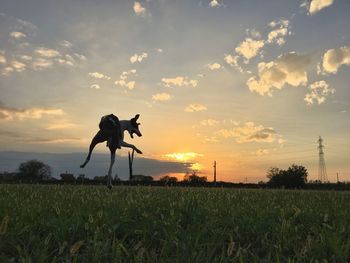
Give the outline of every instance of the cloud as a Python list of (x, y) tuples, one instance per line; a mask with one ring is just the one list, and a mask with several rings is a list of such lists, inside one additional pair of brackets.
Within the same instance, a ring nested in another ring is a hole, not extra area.
[(146, 14), (146, 8), (142, 6), (140, 2), (135, 1), (133, 7), (133, 9), (136, 15), (143, 16)]
[(53, 62), (50, 60), (43, 58), (38, 58), (33, 61), (32, 66), (34, 70), (40, 70), (38, 71), (43, 70), (49, 68), (53, 66)]
[(65, 58), (59, 58), (55, 59), (55, 61), (62, 65), (70, 66), (74, 66), (75, 64), (75, 60), (71, 55), (67, 54), (63, 57)]
[(6, 67), (0, 71), (0, 74), (6, 76), (13, 72), (15, 70), (11, 67)]
[(225, 59), (225, 62), (231, 66), (238, 66), (238, 62), (239, 56), (233, 56), (230, 54), (225, 54), (224, 61)]
[(163, 84), (165, 87), (178, 86), (180, 87), (185, 86), (190, 86), (195, 87), (198, 85), (198, 81), (193, 79), (188, 79), (190, 78), (182, 76), (178, 76), (174, 78), (162, 78), (161, 80)]
[(31, 61), (32, 59), (32, 57), (27, 55), (22, 55), (20, 58), (25, 61)]
[(18, 31), (14, 31), (10, 33), (10, 35), (12, 38), (19, 39), (27, 37), (25, 36), (27, 35), (23, 33)]
[(95, 89), (100, 89), (101, 88), (100, 85), (96, 84), (94, 84), (90, 86), (90, 88)]
[(280, 143), (279, 139), (281, 138), (272, 127), (265, 127), (262, 125), (255, 125), (254, 122), (247, 122), (242, 126), (231, 129), (222, 129), (217, 132), (217, 134), (225, 138), (230, 138), (232, 137), (236, 139), (236, 142), (240, 143), (255, 142), (267, 142), (269, 143), (276, 142)]
[(331, 73), (335, 74), (342, 65), (350, 65), (350, 47), (344, 46), (336, 49), (330, 49), (326, 51), (323, 57), (322, 68), (323, 66), (323, 71), (327, 73)]
[(269, 33), (267, 37), (267, 42), (270, 43), (274, 43), (280, 46), (284, 44), (285, 44), (285, 36), (286, 36), (291, 34), (290, 29), (289, 27), (290, 23), (288, 20), (284, 19), (280, 19), (280, 20), (271, 21), (269, 24), (270, 27), (274, 28), (276, 28), (269, 32)]
[(169, 153), (164, 155), (165, 158), (172, 159), (179, 161), (185, 161), (192, 160), (199, 157), (203, 157), (204, 155), (200, 153), (192, 152), (181, 152), (179, 153)]
[(152, 96), (152, 100), (157, 101), (167, 101), (171, 99), (172, 98), (170, 94), (166, 93), (158, 93), (153, 95)]
[(98, 72), (91, 72), (93, 73), (88, 73), (88, 75), (94, 78), (99, 79), (104, 79), (109, 80), (112, 78), (110, 77)]
[(255, 38), (257, 39), (261, 38), (261, 33), (255, 29), (246, 29), (246, 33), (247, 35), (253, 37), (251, 38)]
[(306, 67), (310, 64), (310, 60), (309, 56), (305, 55), (300, 55), (294, 52), (281, 55), (275, 60), (267, 63), (262, 62), (258, 64), (258, 76), (255, 76), (248, 79), (247, 84), (250, 90), (258, 93), (261, 95), (267, 95), (271, 96), (273, 89), (282, 89), (286, 83), (287, 84), (296, 87), (300, 85), (306, 85), (307, 81), (307, 76)]
[(0, 64), (6, 64), (7, 62), (7, 60), (5, 56), (3, 51), (0, 51)]
[(20, 72), (24, 71), (26, 69), (26, 65), (23, 63), (16, 60), (12, 60), (14, 61), (11, 61), (11, 66), (15, 71)]
[(333, 4), (334, 0), (311, 0), (310, 6), (309, 7), (309, 11), (310, 15), (312, 15), (329, 6)]
[(45, 128), (48, 130), (59, 130), (73, 128), (77, 126), (77, 125), (68, 121), (60, 121), (62, 122), (58, 122), (50, 124)]
[(39, 55), (46, 58), (51, 58), (59, 56), (60, 54), (57, 50), (41, 47), (38, 48), (34, 51)]
[(219, 7), (222, 5), (216, 0), (211, 0), (209, 4), (210, 7)]
[(137, 62), (141, 63), (143, 59), (147, 58), (148, 56), (148, 54), (144, 52), (140, 55), (139, 56), (136, 52), (133, 56), (130, 57), (130, 61), (132, 64)]
[(62, 109), (57, 109), (37, 108), (33, 108), (21, 109), (17, 108), (7, 107), (0, 103), (0, 120), (5, 120), (7, 121), (17, 119), (21, 120), (26, 119), (41, 119), (43, 116), (48, 115), (55, 115), (53, 116), (63, 115), (64, 113)]
[(134, 89), (136, 82), (134, 81), (128, 81), (129, 75), (134, 74), (136, 74), (136, 70), (135, 69), (131, 69), (133, 70), (125, 71), (120, 75), (120, 76), (119, 80), (117, 80), (113, 83), (116, 85), (121, 87), (125, 87), (129, 89), (130, 90)]
[(259, 53), (260, 49), (264, 47), (264, 41), (260, 40), (254, 40), (251, 38), (246, 38), (246, 39), (238, 45), (235, 49), (236, 52), (241, 55), (245, 57), (248, 61)]
[(191, 104), (186, 107), (185, 110), (187, 112), (193, 112), (206, 111), (207, 109), (207, 107), (206, 106), (201, 104), (198, 104), (194, 103), (196, 104)]
[(216, 63), (210, 64), (207, 65), (210, 70), (217, 70), (223, 67), (218, 63), (214, 62)]
[(326, 99), (326, 97), (335, 93), (335, 89), (329, 88), (329, 86), (326, 82), (326, 81), (321, 80), (323, 81), (318, 81), (311, 84), (308, 88), (310, 91), (311, 92), (307, 93), (304, 99), (307, 103), (307, 105), (311, 105), (315, 103), (320, 104), (324, 103), (324, 102)]
[(60, 45), (66, 47), (66, 48), (70, 48), (74, 45), (72, 43), (66, 40), (62, 40), (64, 41), (61, 41)]

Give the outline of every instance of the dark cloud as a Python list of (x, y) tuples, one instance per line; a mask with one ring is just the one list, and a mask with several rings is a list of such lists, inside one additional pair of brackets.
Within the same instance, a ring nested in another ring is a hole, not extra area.
[[(93, 154), (91, 159), (87, 166), (83, 169), (79, 169), (79, 165), (86, 159), (86, 153), (45, 153), (23, 152), (0, 152), (0, 171), (16, 171), (20, 163), (24, 162), (31, 159), (36, 159), (44, 162), (51, 166), (53, 170), (53, 176), (58, 178), (60, 173), (63, 173), (67, 171), (76, 174), (74, 175), (84, 174), (88, 177), (101, 176), (106, 174), (109, 166), (109, 162), (110, 158), (108, 154)], [(190, 170), (191, 163), (174, 162), (158, 160), (149, 158), (142, 158), (138, 156), (135, 156), (133, 167), (134, 174), (140, 174), (154, 176), (170, 173), (184, 173)], [(117, 173), (120, 178), (124, 180), (128, 178), (128, 158), (125, 156), (117, 156), (113, 172), (113, 176)]]

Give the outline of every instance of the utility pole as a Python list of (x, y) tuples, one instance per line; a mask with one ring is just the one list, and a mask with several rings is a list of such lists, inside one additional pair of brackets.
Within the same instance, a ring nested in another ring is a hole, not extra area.
[(134, 157), (134, 148), (131, 155), (129, 151), (128, 153), (129, 167), (129, 180), (130, 182), (133, 178), (133, 172), (132, 168)]
[(326, 182), (328, 181), (326, 167), (324, 156), (324, 150), (323, 152), (324, 147), (323, 142), (323, 140), (320, 135), (318, 141), (319, 157), (319, 161), (318, 176), (318, 180), (322, 183)]
[(216, 184), (216, 169), (217, 165), (215, 160), (213, 165), (214, 171), (214, 184)]
[(339, 183), (339, 175), (337, 171), (337, 183)]

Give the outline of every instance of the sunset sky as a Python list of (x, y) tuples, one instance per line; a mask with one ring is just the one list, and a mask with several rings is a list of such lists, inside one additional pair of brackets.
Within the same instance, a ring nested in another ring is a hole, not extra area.
[[(317, 179), (318, 157), (317, 140), (320, 135), (324, 140), (328, 179), (335, 182), (337, 171), (341, 180), (350, 180), (350, 0), (313, 0), (309, 1), (287, 0), (149, 0), (137, 1), (117, 0), (32, 1), (0, 0), (0, 151), (42, 152), (57, 153), (86, 152), (92, 136), (96, 133), (101, 116), (112, 112), (121, 119), (129, 119), (139, 113), (143, 137), (132, 139), (126, 133), (126, 141), (134, 144), (144, 152), (143, 157), (167, 161), (188, 162), (211, 180), (213, 160), (218, 162), (218, 180), (255, 182), (266, 179), (266, 170), (273, 165), (283, 169), (294, 163), (306, 166), (310, 172), (309, 180)], [(104, 143), (95, 148), (98, 153), (108, 153)], [(128, 150), (122, 150), (120, 154), (125, 155)]]

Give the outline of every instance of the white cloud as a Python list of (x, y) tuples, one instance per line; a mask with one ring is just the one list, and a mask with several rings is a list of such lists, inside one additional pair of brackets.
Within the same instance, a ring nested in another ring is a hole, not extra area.
[(164, 157), (177, 160), (180, 161), (186, 161), (200, 157), (202, 157), (205, 155), (203, 154), (202, 154), (194, 152), (184, 152), (182, 153), (169, 153), (164, 155)]
[(133, 56), (130, 57), (130, 62), (133, 63), (139, 62), (140, 64), (142, 61), (142, 60), (148, 57), (148, 54), (144, 52), (140, 55), (139, 56), (136, 52)]
[(257, 39), (261, 38), (261, 33), (255, 29), (246, 29), (246, 33), (247, 35), (253, 37), (251, 38), (255, 38)]
[(318, 81), (313, 83), (308, 87), (310, 91), (311, 92), (307, 93), (304, 99), (307, 103), (309, 105), (311, 105), (315, 103), (320, 104), (322, 104), (326, 99), (326, 97), (335, 93), (335, 89), (329, 88), (329, 86), (326, 82), (326, 81), (321, 80), (323, 81)]
[(207, 109), (208, 108), (204, 105), (195, 103), (196, 104), (191, 104), (186, 107), (185, 110), (187, 112), (193, 112), (206, 111)]
[(307, 75), (306, 68), (310, 62), (310, 58), (305, 55), (299, 55), (294, 52), (281, 55), (275, 60), (267, 63), (262, 62), (258, 64), (258, 77), (256, 76), (252, 77), (248, 79), (247, 84), (250, 90), (258, 93), (261, 95), (272, 95), (273, 88), (278, 89), (282, 89), (286, 83), (287, 84), (296, 87), (300, 85), (306, 85), (307, 81)]
[(267, 39), (267, 42), (270, 43), (274, 43), (280, 46), (284, 44), (285, 44), (285, 36), (289, 35), (291, 34), (290, 29), (289, 27), (290, 23), (288, 20), (284, 19), (280, 19), (280, 20), (271, 21), (269, 24), (270, 27), (274, 28), (273, 30), (269, 32)]
[(143, 16), (146, 14), (146, 8), (142, 6), (140, 2), (135, 1), (133, 7), (133, 9), (136, 15)]
[(36, 108), (32, 108), (22, 109), (7, 107), (3, 105), (0, 102), (0, 120), (7, 120), (7, 121), (16, 119), (20, 120), (27, 119), (41, 119), (43, 116), (48, 115), (58, 116), (59, 115), (63, 115), (64, 113), (62, 109), (54, 109)]
[(309, 8), (309, 13), (312, 15), (329, 6), (333, 4), (334, 0), (311, 0), (311, 2)]
[(60, 44), (60, 45), (65, 47), (68, 48), (72, 47), (72, 43), (66, 40), (63, 40)]
[(274, 21), (269, 22), (268, 26), (272, 27), (270, 28), (276, 28), (274, 27), (280, 26), (281, 29), (282, 27), (285, 28), (289, 27), (290, 22), (289, 21), (289, 20), (281, 18), (282, 19), (276, 20), (272, 20)]
[(88, 74), (88, 75), (94, 78), (99, 79), (104, 79), (109, 80), (112, 78), (110, 77), (98, 72), (91, 72), (89, 73)]
[(322, 67), (323, 67), (324, 72), (328, 73), (332, 73), (335, 74), (342, 65), (350, 65), (350, 47), (345, 46), (335, 49), (330, 49), (326, 51), (323, 57)]
[(90, 86), (90, 88), (95, 89), (100, 89), (101, 88), (100, 85), (96, 84), (94, 84)]
[(76, 53), (74, 53), (74, 56), (78, 58), (78, 59), (82, 61), (86, 61), (87, 59), (84, 55)]
[(22, 55), (20, 58), (25, 61), (31, 61), (32, 59), (32, 57), (27, 55)]
[(136, 82), (134, 81), (128, 81), (129, 75), (134, 74), (136, 74), (136, 70), (135, 69), (131, 69), (133, 70), (125, 71), (124, 71), (120, 76), (119, 80), (117, 80), (113, 83), (116, 85), (121, 87), (125, 87), (129, 89), (130, 90), (134, 89), (135, 87)]
[(20, 39), (26, 37), (26, 34), (23, 33), (18, 31), (14, 31), (10, 33), (10, 36), (16, 39)]
[(180, 87), (185, 86), (190, 86), (195, 87), (198, 85), (198, 81), (193, 79), (188, 79), (190, 78), (182, 76), (178, 76), (174, 78), (162, 78), (161, 80), (163, 84), (165, 87), (178, 86)]
[(210, 70), (217, 70), (223, 67), (218, 63), (214, 62), (216, 63), (209, 64), (207, 65)]
[(224, 58), (225, 62), (231, 66), (236, 66), (238, 64), (238, 60), (239, 56), (233, 56), (230, 54), (225, 54), (225, 57)]
[(127, 81), (126, 87), (131, 90), (134, 89), (135, 85), (136, 82), (134, 81), (129, 81), (128, 83)]
[(60, 54), (57, 50), (41, 47), (35, 50), (36, 53), (41, 56), (47, 58), (51, 58), (59, 56)]
[(15, 70), (11, 67), (6, 67), (2, 70), (1, 70), (0, 74), (6, 76), (13, 72)]
[(11, 61), (11, 66), (15, 71), (20, 72), (24, 71), (26, 69), (26, 65), (23, 63), (16, 60), (12, 60), (14, 61)]
[(257, 142), (269, 142), (267, 143), (278, 142), (279, 144), (279, 139), (282, 137), (271, 127), (265, 127), (262, 125), (255, 125), (254, 122), (247, 122), (242, 126), (231, 129), (222, 129), (217, 132), (217, 134), (225, 138), (235, 138), (238, 143)]
[(52, 123), (47, 126), (46, 129), (49, 130), (57, 130), (68, 129), (73, 128), (77, 126), (77, 124), (72, 123), (68, 121), (61, 121), (53, 123)]
[(62, 58), (61, 57), (54, 60), (56, 61), (60, 64), (62, 65), (73, 66), (75, 65), (75, 60), (71, 55), (67, 54)]
[(254, 40), (251, 38), (246, 38), (244, 41), (239, 44), (239, 46), (235, 48), (235, 51), (239, 54), (245, 57), (248, 61), (259, 53), (260, 49), (264, 47), (264, 41), (260, 40)]
[(7, 60), (4, 54), (4, 52), (0, 51), (0, 64), (6, 64)]
[(158, 93), (153, 95), (152, 96), (152, 100), (157, 101), (167, 101), (171, 99), (172, 98), (170, 94), (166, 93)]
[(220, 7), (221, 6), (219, 2), (216, 0), (211, 0), (209, 4), (210, 7)]
[(52, 67), (53, 63), (52, 61), (47, 59), (42, 58), (38, 58), (33, 61), (32, 66), (34, 70), (42, 70)]

